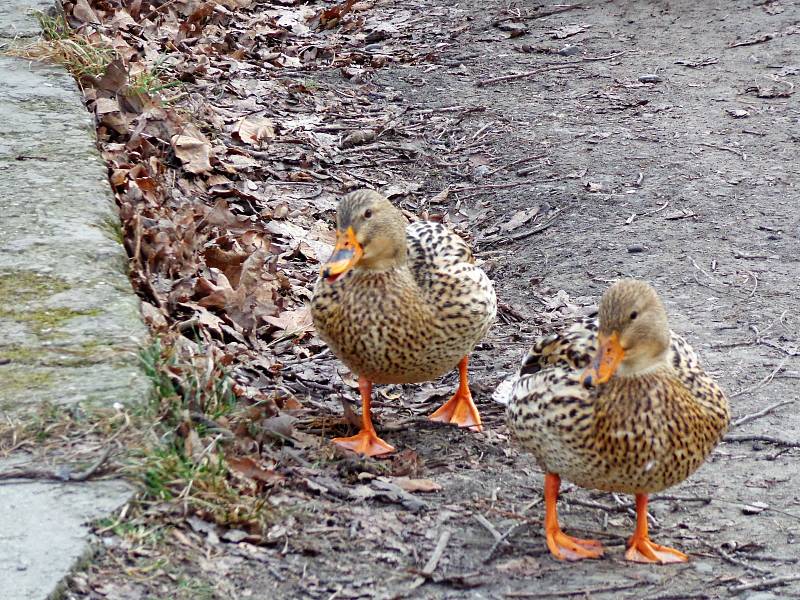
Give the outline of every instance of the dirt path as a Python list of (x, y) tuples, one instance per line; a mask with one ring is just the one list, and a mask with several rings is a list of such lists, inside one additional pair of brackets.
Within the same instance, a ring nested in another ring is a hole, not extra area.
[[(454, 598), (548, 597), (549, 593), (586, 591), (594, 598), (715, 598), (733, 595), (738, 584), (797, 574), (800, 515), (796, 450), (762, 442), (724, 443), (700, 472), (669, 494), (683, 499), (654, 502), (655, 537), (692, 553), (690, 565), (659, 568), (627, 565), (621, 559), (623, 541), (634, 521), (610, 496), (576, 490), (565, 495), (563, 517), (566, 528), (597, 531), (611, 548), (606, 560), (558, 565), (546, 555), (540, 529), (541, 504), (528, 508), (534, 525), (519, 530), (487, 560), (495, 540), (479, 518), (505, 533), (529, 504), (540, 498), (542, 479), (536, 467), (507, 444), (501, 408), (490, 405), (493, 384), (514, 368), (527, 341), (548, 321), (570, 313), (570, 306), (558, 308), (557, 290), (564, 290), (574, 305), (591, 305), (612, 278), (624, 275), (649, 279), (663, 295), (675, 329), (687, 336), (730, 393), (736, 418), (798, 396), (798, 239), (796, 146), (800, 113), (795, 97), (758, 97), (791, 93), (798, 73), (800, 8), (787, 3), (717, 2), (599, 3), (546, 18), (521, 21), (528, 33), (514, 39), (491, 23), (508, 15), (499, 3), (467, 2), (454, 9), (426, 2), (386, 7), (387, 22), (413, 23), (400, 31), (440, 46), (436, 64), (384, 70), (369, 90), (413, 110), (461, 106), (458, 110), (431, 112), (422, 157), (408, 175), (430, 197), (448, 185), (473, 186), (430, 210), (447, 210), (451, 222), (484, 238), (516, 212), (541, 206), (533, 221), (508, 232), (511, 236), (556, 217), (545, 233), (484, 246), (484, 255), (500, 296), (510, 307), (473, 362), (473, 376), (489, 427), (484, 436), (421, 426), (391, 433), (392, 442), (417, 451), (413, 473), (435, 480), (444, 490), (420, 497), (425, 506), (380, 502), (371, 486), (364, 501), (340, 500), (329, 490), (307, 505), (292, 536), (260, 557), (272, 567), (262, 571), (263, 586), (282, 597), (345, 598), (377, 597)], [(731, 431), (796, 440), (800, 422), (797, 404), (788, 404)], [(417, 577), (446, 533), (452, 534), (429, 581)], [(527, 78), (478, 87), (492, 77), (544, 68), (553, 69)], [(362, 467), (347, 470), (339, 460), (337, 485), (356, 482)], [(773, 589), (789, 598), (800, 594), (800, 580)], [(741, 505), (758, 501), (769, 507), (757, 514), (744, 514)], [(387, 402), (383, 422), (395, 423), (401, 415)], [(575, 55), (551, 54), (569, 44), (576, 46)], [(546, 310), (547, 316), (516, 322), (516, 314), (532, 316)], [(249, 567), (238, 571), (253, 586)], [(498, 167), (533, 157), (505, 171)], [(609, 509), (585, 507), (587, 500)]]
[[(250, 545), (191, 516), (194, 531), (174, 529), (166, 541), (195, 554), (170, 576), (190, 598), (537, 598), (556, 597), (641, 598), (800, 597), (798, 449), (764, 441), (724, 442), (697, 475), (652, 503), (654, 539), (692, 554), (689, 565), (658, 567), (628, 565), (622, 559), (623, 544), (633, 529), (629, 499), (565, 487), (561, 509), (564, 528), (601, 538), (610, 549), (605, 560), (562, 565), (548, 556), (541, 533), (542, 473), (508, 442), (503, 407), (490, 400), (495, 386), (514, 371), (527, 345), (544, 330), (589, 310), (609, 281), (622, 275), (646, 278), (658, 288), (677, 332), (686, 335), (731, 395), (734, 417), (741, 418), (782, 401), (787, 403), (732, 429), (733, 436), (759, 435), (798, 441), (800, 328), (796, 311), (800, 265), (794, 253), (799, 238), (796, 144), (800, 138), (800, 117), (794, 89), (800, 69), (800, 7), (788, 2), (592, 2), (536, 19), (555, 8), (466, 0), (455, 7), (441, 0), (391, 1), (363, 9), (373, 28), (363, 49), (347, 47), (349, 67), (286, 73), (298, 91), (283, 101), (277, 80), (236, 72), (236, 86), (208, 85), (208, 97), (222, 107), (235, 93), (251, 102), (241, 110), (260, 111), (253, 89), (260, 103), (299, 115), (293, 129), (331, 126), (270, 148), (289, 164), (332, 171), (313, 199), (319, 217), (345, 182), (335, 171), (342, 163), (350, 184), (377, 186), (410, 211), (440, 217), (472, 239), (503, 303), (498, 323), (473, 356), (470, 368), (473, 390), (487, 426), (481, 435), (433, 425), (423, 418), (452, 391), (455, 378), (420, 386), (380, 388), (376, 404), (380, 430), (400, 451), (388, 461), (363, 461), (335, 453), (326, 440), (344, 432), (339, 397), (354, 394), (335, 376), (339, 363), (317, 345), (307, 340), (282, 372), (282, 385), (302, 398), (297, 433), (275, 463), (285, 481), (267, 494), (265, 508), (275, 523), (264, 546)], [(290, 147), (362, 126), (364, 112), (383, 124), (378, 139), (352, 151), (288, 155)], [(430, 481), (439, 491), (406, 493), (396, 485), (399, 475)], [(154, 597), (145, 579), (130, 577), (125, 598)], [(117, 576), (119, 564), (104, 558), (107, 577)], [(315, 119), (302, 120), (311, 102), (317, 102)], [(296, 269), (313, 280), (312, 267), (303, 262)], [(530, 76), (491, 82), (492, 78), (528, 72)], [(754, 596), (758, 582), (765, 583), (768, 595)], [(500, 544), (494, 539), (516, 527)]]

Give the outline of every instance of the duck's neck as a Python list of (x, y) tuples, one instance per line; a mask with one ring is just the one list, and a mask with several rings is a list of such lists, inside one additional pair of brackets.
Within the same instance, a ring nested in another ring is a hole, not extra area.
[(387, 239), (374, 240), (370, 245), (368, 251), (358, 264), (358, 268), (364, 272), (385, 272), (403, 268), (407, 266), (407, 250), (405, 244), (394, 241)]
[(622, 362), (617, 370), (616, 375), (623, 378), (637, 377), (649, 374), (670, 367), (668, 350), (665, 351), (655, 357), (647, 356), (636, 359), (629, 359)]

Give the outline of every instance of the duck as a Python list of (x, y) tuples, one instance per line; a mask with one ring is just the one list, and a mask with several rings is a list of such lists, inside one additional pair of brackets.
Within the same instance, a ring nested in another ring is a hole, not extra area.
[(527, 354), (511, 387), (507, 410), (507, 423), (514, 438), (544, 470), (545, 538), (551, 555), (560, 561), (602, 557), (603, 549), (599, 540), (573, 538), (561, 530), (556, 509), (562, 477), (584, 488), (635, 495), (636, 527), (627, 544), (625, 558), (633, 562), (662, 564), (688, 561), (688, 556), (681, 551), (654, 543), (649, 537), (647, 511), (649, 496), (682, 482), (701, 466), (726, 432), (731, 417), (727, 397), (716, 381), (703, 370), (697, 355), (684, 338), (669, 329), (666, 311), (653, 286), (638, 279), (621, 279), (609, 287), (602, 296), (596, 314), (579, 320), (561, 332), (539, 338)]
[(372, 384), (406, 384), (435, 380), (458, 366), (459, 383), (454, 395), (429, 417), (433, 421), (449, 423), (477, 431), (482, 430), (482, 420), (471, 395), (468, 379), (468, 355), (488, 331), (496, 315), (497, 302), (493, 284), (487, 275), (475, 262), (470, 248), (465, 241), (441, 223), (418, 221), (410, 224), (402, 212), (385, 197), (374, 190), (362, 189), (345, 194), (337, 207), (335, 248), (329, 260), (322, 265), (311, 303), (312, 320), (319, 335), (337, 357), (357, 376), (362, 405), (361, 429), (355, 436), (332, 439), (337, 446), (368, 456), (379, 456), (391, 453), (396, 449), (377, 435), (371, 417)]

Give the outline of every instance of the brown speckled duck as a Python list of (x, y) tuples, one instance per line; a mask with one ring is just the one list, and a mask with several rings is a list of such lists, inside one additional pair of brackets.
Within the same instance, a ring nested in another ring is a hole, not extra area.
[(637, 524), (626, 553), (627, 560), (650, 563), (685, 562), (689, 558), (680, 551), (653, 543), (648, 537), (647, 496), (683, 481), (701, 465), (723, 435), (729, 423), (729, 408), (725, 394), (699, 364), (697, 356), (685, 340), (669, 330), (665, 311), (654, 289), (645, 282), (625, 278), (609, 287), (599, 305), (599, 320), (585, 319), (559, 334), (540, 339), (526, 357), (511, 392), (508, 410), (509, 426), (520, 444), (532, 453), (545, 472), (545, 535), (551, 554), (559, 559), (575, 560), (602, 556), (603, 549), (598, 541), (573, 538), (561, 532), (556, 509), (561, 476), (585, 488), (632, 494), (636, 496)]
[(360, 190), (348, 194), (342, 199), (337, 212), (337, 241), (332, 257), (322, 268), (312, 302), (312, 315), (316, 329), (335, 354), (358, 376), (362, 403), (362, 429), (356, 436), (332, 440), (338, 445), (369, 456), (391, 453), (394, 448), (378, 437), (371, 422), (370, 407), (372, 384), (396, 384), (420, 382), (437, 378), (459, 365), (460, 383), (454, 396), (431, 415), (431, 419), (481, 430), (481, 420), (470, 394), (467, 376), (467, 355), (487, 332), (496, 314), (496, 299), (492, 284), (484, 272), (474, 264), (470, 249), (464, 241), (441, 224), (430, 222), (417, 222), (410, 225), (401, 212), (379, 193), (369, 190)]

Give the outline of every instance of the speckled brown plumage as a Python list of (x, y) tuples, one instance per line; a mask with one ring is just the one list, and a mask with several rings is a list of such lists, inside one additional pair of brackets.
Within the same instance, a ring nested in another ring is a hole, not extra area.
[(322, 276), (317, 282), (312, 303), (312, 316), (318, 332), (334, 353), (355, 373), (374, 383), (413, 383), (438, 378), (456, 366), (474, 347), (487, 332), (496, 314), (496, 299), (492, 284), (484, 272), (474, 264), (470, 249), (464, 241), (441, 224), (430, 222), (419, 222), (409, 225), (402, 213), (376, 192), (362, 190), (344, 196), (337, 213), (337, 228), (341, 236), (351, 227), (364, 249), (364, 257), (356, 266), (332, 281)]
[[(729, 407), (724, 393), (713, 379), (701, 368), (697, 356), (685, 340), (667, 328), (665, 313), (652, 288), (642, 282), (624, 279), (606, 293), (600, 307), (600, 320), (589, 319), (576, 323), (564, 332), (538, 340), (522, 363), (519, 375), (512, 388), (508, 411), (508, 423), (519, 443), (532, 454), (547, 473), (556, 474), (586, 488), (642, 495), (663, 490), (684, 480), (698, 468), (720, 440), (729, 423)], [(637, 361), (634, 371), (623, 362), (616, 375), (601, 385), (584, 385), (584, 377), (598, 351), (598, 332), (607, 334), (622, 331), (631, 359)], [(645, 346), (651, 343), (652, 349), (636, 356), (634, 345)], [(658, 336), (664, 336), (663, 347), (659, 349)]]
[[(352, 371), (377, 383), (414, 383), (437, 378), (454, 368), (488, 331), (496, 312), (496, 300), (491, 282), (482, 270), (473, 264), (471, 252), (464, 241), (441, 224), (429, 222), (417, 222), (406, 227), (407, 259), (399, 261), (395, 267), (384, 271), (353, 269), (334, 282), (320, 278), (315, 288), (312, 309), (314, 323), (320, 335), (333, 351)], [(347, 195), (342, 205), (372, 199), (374, 193), (366, 190)], [(358, 209), (342, 206), (338, 211), (345, 216)]]

